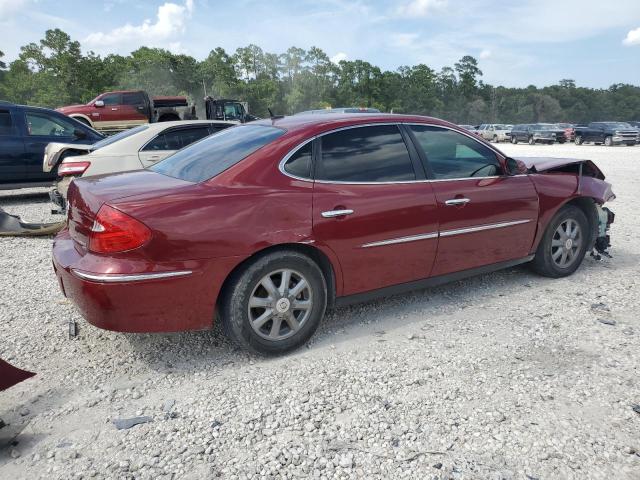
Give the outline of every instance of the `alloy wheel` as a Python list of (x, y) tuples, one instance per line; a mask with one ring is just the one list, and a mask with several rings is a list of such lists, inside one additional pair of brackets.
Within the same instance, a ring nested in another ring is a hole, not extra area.
[(560, 223), (556, 229), (552, 238), (551, 245), (551, 256), (554, 263), (561, 268), (568, 268), (578, 259), (578, 255), (581, 250), (582, 242), (583, 241), (581, 228), (579, 224), (576, 220), (569, 218)]
[(310, 317), (313, 304), (313, 294), (311, 285), (301, 273), (290, 269), (282, 269), (267, 274), (258, 282), (249, 299), (248, 309), (249, 321), (254, 331), (262, 338), (273, 341), (278, 341), (290, 337), (300, 330)]

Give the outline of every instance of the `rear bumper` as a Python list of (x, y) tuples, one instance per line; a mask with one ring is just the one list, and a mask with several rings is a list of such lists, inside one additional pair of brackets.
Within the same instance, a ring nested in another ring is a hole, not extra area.
[(111, 331), (145, 333), (211, 329), (214, 318), (217, 297), (226, 276), (241, 259), (234, 257), (201, 261), (175, 262), (164, 264), (116, 259), (111, 257), (99, 258), (93, 254), (80, 254), (66, 229), (56, 237), (53, 247), (53, 267), (64, 295), (73, 301), (85, 319), (94, 326)]

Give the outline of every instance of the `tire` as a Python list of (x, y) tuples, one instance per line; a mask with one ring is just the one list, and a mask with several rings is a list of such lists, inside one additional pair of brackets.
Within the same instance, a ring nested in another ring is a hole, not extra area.
[[(221, 310), (221, 322), (226, 335), (235, 343), (253, 353), (263, 355), (281, 355), (301, 347), (312, 336), (324, 316), (327, 302), (327, 283), (318, 265), (305, 255), (292, 251), (278, 251), (263, 256), (250, 263), (233, 275), (222, 293)], [(294, 297), (287, 295), (289, 288), (294, 289), (301, 284), (302, 278), (306, 283), (306, 287)], [(290, 275), (285, 294), (282, 295), (282, 282), (285, 270)], [(296, 303), (301, 306), (306, 305), (307, 309), (294, 309)], [(250, 300), (256, 305), (250, 308)], [(275, 339), (269, 339), (269, 335), (274, 335)], [(299, 324), (295, 327), (292, 320)], [(252, 322), (262, 324), (254, 326)]]
[(576, 135), (574, 139), (574, 143), (577, 145), (581, 145), (583, 144), (583, 140), (581, 136), (577, 135)]
[[(546, 277), (557, 278), (568, 276), (575, 272), (582, 262), (585, 256), (588, 242), (590, 237), (589, 224), (586, 216), (580, 208), (572, 205), (566, 205), (560, 209), (550, 222), (541, 240), (531, 265), (532, 269), (537, 273)], [(563, 232), (569, 231), (573, 232), (572, 226), (577, 225), (578, 229), (573, 238), (569, 236), (563, 236)], [(576, 241), (581, 242), (577, 247)]]
[(497, 135), (494, 135), (492, 139), (493, 144), (494, 143), (498, 143), (498, 139)]
[(511, 136), (511, 143), (514, 144), (514, 145), (518, 143), (517, 137), (513, 136)]
[(610, 136), (606, 136), (604, 140), (604, 145), (609, 147), (614, 145), (613, 144), (612, 137)]
[(535, 145), (536, 142), (535, 141), (533, 137), (531, 137), (533, 136), (529, 137), (528, 142), (529, 145)]

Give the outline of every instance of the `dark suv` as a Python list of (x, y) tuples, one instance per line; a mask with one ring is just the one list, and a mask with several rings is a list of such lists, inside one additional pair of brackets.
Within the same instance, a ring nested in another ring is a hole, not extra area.
[(43, 156), (46, 145), (51, 142), (91, 144), (105, 137), (79, 121), (49, 109), (18, 105), (0, 100), (0, 189), (8, 189), (45, 186), (49, 186), (56, 177), (57, 171), (45, 173), (42, 168)]
[(525, 124), (515, 125), (512, 130), (510, 136), (511, 143), (515, 144), (519, 142), (526, 142), (532, 145), (536, 143), (543, 143), (552, 144), (556, 142), (563, 143), (566, 141), (563, 129), (559, 128), (552, 124), (536, 123), (538, 124)]

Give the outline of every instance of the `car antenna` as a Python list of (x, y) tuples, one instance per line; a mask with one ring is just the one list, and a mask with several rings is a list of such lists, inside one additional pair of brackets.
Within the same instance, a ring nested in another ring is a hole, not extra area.
[(277, 119), (284, 118), (284, 115), (274, 115), (271, 109), (269, 108), (266, 109), (268, 110), (271, 120), (275, 120)]

